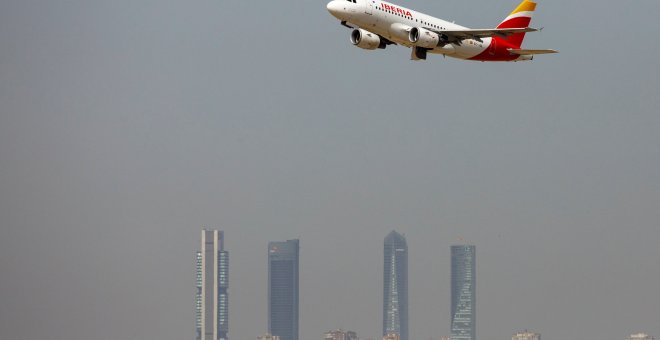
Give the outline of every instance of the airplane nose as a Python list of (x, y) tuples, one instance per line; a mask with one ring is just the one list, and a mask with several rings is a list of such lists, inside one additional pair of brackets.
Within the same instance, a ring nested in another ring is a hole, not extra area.
[(341, 12), (342, 9), (340, 4), (339, 1), (330, 1), (326, 6), (328, 11), (334, 16), (338, 16)]

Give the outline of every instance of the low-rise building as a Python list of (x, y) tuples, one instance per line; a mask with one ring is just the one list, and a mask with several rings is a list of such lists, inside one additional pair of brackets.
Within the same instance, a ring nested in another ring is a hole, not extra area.
[(541, 335), (537, 333), (530, 332), (526, 330), (517, 333), (512, 336), (512, 340), (541, 340)]
[(395, 333), (389, 333), (383, 336), (383, 340), (399, 340), (399, 335)]
[(262, 335), (257, 337), (257, 340), (280, 340), (280, 337), (275, 335), (273, 335), (269, 333), (266, 333)]
[(338, 329), (330, 331), (324, 333), (323, 335), (323, 339), (326, 340), (358, 340), (358, 337), (356, 332), (352, 331), (345, 331), (341, 329)]

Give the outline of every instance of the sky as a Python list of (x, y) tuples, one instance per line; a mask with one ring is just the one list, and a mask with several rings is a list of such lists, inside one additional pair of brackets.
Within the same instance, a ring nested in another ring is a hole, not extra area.
[[(383, 239), (392, 229), (406, 234), (409, 250), (410, 337), (419, 340), (448, 336), (450, 323), (449, 246), (466, 242), (477, 246), (477, 334), (480, 339), (507, 339), (524, 328), (541, 333), (544, 339), (623, 339), (634, 331), (660, 336), (660, 99), (660, 46), (654, 36), (660, 29), (660, 1), (540, 1), (532, 24), (545, 30), (527, 35), (524, 47), (558, 49), (560, 53), (521, 63), (478, 63), (431, 55), (426, 62), (410, 62), (408, 49), (390, 46), (385, 50), (364, 51), (349, 44), (349, 31), (327, 13), (324, 2), (172, 1), (20, 0), (0, 3), (0, 339), (107, 340), (193, 339), (194, 333), (194, 260), (202, 227), (224, 229), (230, 260), (230, 339), (253, 340), (266, 330), (267, 242), (300, 238), (300, 340), (321, 339), (322, 332), (337, 328), (355, 330), (363, 339), (381, 336)], [(399, 4), (472, 28), (494, 27), (517, 5), (517, 1), (407, 0)]]

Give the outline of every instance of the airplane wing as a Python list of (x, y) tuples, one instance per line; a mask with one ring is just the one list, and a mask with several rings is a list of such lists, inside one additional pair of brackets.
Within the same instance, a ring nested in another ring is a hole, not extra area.
[(494, 37), (500, 37), (505, 38), (513, 34), (538, 31), (539, 29), (529, 27), (523, 28), (504, 28), (482, 29), (445, 30), (439, 30), (426, 27), (425, 28), (438, 34), (447, 36), (449, 42), (460, 44), (460, 41), (467, 39), (473, 39), (481, 42), (481, 38)]
[(558, 51), (551, 49), (508, 49), (508, 50), (511, 54), (522, 55), (530, 55), (541, 54), (558, 53)]

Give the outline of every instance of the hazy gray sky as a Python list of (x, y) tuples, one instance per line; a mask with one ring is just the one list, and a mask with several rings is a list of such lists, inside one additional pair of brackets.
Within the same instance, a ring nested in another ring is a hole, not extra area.
[[(368, 52), (349, 45), (348, 31), (326, 12), (324, 1), (157, 1), (24, 0), (0, 2), (0, 339), (107, 340), (191, 339), (194, 334), (194, 257), (202, 226), (224, 229), (230, 257), (230, 338), (252, 340), (266, 329), (267, 241), (301, 239), (301, 339), (319, 340), (323, 331), (340, 327), (357, 331), (363, 337), (380, 337), (382, 298), (382, 241), (392, 228), (407, 234), (409, 249), (411, 339), (449, 335), (449, 246), (461, 239), (477, 245), (477, 333), (482, 340), (509, 339), (513, 332), (526, 328), (542, 333), (544, 339), (623, 339), (632, 332), (645, 331), (660, 337), (660, 76), (659, 63), (660, 1), (540, 1), (533, 24), (546, 30), (527, 36), (525, 47), (559, 49), (561, 54), (537, 57), (532, 63), (476, 63), (431, 56), (427, 62), (411, 62), (404, 47)], [(493, 27), (517, 5), (517, 0), (446, 0), (434, 2), (411, 0), (400, 4), (472, 27)]]

